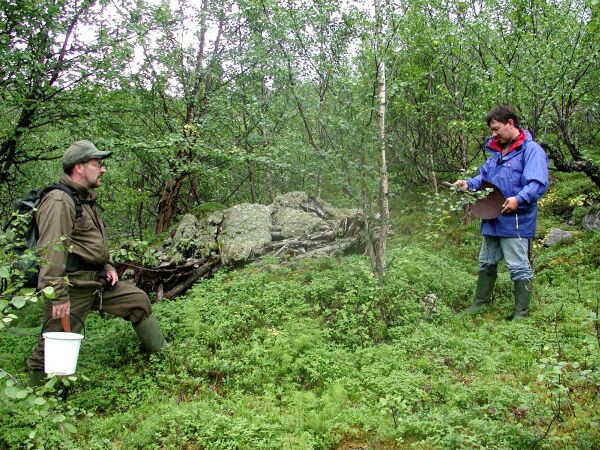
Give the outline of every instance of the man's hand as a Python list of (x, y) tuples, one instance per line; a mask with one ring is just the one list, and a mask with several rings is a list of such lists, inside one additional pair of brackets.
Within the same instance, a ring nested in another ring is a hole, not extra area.
[(468, 185), (467, 181), (461, 179), (456, 181), (453, 184), (463, 191), (467, 191), (468, 189)]
[(55, 319), (59, 319), (61, 318), (70, 316), (70, 301), (65, 301), (67, 302), (56, 302), (52, 304), (52, 318)]
[(505, 201), (502, 206), (503, 208), (501, 212), (501, 213), (505, 214), (506, 213), (511, 213), (517, 211), (519, 205), (516, 197), (510, 197), (505, 200)]
[(117, 272), (115, 271), (108, 271), (106, 274), (106, 279), (109, 284), (111, 287), (115, 286), (118, 282), (119, 281)]

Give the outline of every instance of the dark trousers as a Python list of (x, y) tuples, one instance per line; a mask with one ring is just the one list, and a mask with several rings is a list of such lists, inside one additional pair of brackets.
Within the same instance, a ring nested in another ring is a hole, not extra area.
[[(69, 275), (69, 281), (73, 285), (69, 287), (70, 307), (71, 312), (84, 322), (91, 310), (102, 311), (115, 316), (121, 317), (135, 325), (140, 323), (152, 314), (150, 302), (145, 292), (126, 282), (120, 282), (115, 286), (109, 289), (103, 289), (103, 285), (96, 280), (96, 272), (77, 272)], [(30, 370), (44, 370), (44, 339), (40, 336), (37, 344), (27, 361), (27, 365)], [(51, 317), (52, 301), (46, 299), (43, 316), (44, 331), (63, 331), (59, 319), (47, 320)], [(81, 332), (83, 325), (77, 318), (71, 317), (71, 331), (75, 333)]]

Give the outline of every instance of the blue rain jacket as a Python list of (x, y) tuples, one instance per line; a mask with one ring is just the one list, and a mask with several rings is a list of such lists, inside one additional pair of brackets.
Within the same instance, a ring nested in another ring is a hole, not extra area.
[(517, 140), (517, 145), (503, 157), (496, 144), (491, 137), (486, 143), (485, 148), (491, 155), (481, 167), (479, 175), (466, 181), (470, 190), (480, 190), (482, 180), (486, 180), (499, 187), (505, 197), (516, 197), (519, 204), (517, 213), (501, 214), (494, 220), (482, 220), (481, 229), (482, 235), (501, 237), (512, 237), (531, 238), (535, 236), (537, 209), (537, 202), (546, 190), (549, 184), (548, 175), (548, 159), (541, 146), (534, 141), (530, 133), (525, 130), (521, 130), (521, 138)]

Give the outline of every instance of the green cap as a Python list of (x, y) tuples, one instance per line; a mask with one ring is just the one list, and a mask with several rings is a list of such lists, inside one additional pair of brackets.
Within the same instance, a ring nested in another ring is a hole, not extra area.
[(110, 156), (113, 152), (109, 151), (99, 151), (91, 141), (87, 140), (82, 140), (72, 143), (63, 155), (63, 169), (66, 171), (74, 165), (78, 163), (82, 163), (94, 159), (104, 159)]

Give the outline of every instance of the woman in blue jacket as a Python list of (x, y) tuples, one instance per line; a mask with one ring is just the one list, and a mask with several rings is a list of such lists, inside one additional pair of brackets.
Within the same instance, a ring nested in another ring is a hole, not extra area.
[(548, 158), (540, 145), (535, 142), (529, 132), (519, 127), (519, 118), (510, 106), (501, 105), (494, 108), (486, 114), (487, 123), (493, 135), (486, 143), (485, 149), (490, 155), (476, 177), (454, 182), (463, 190), (480, 190), (483, 179), (499, 187), (506, 199), (501, 213), (497, 218), (490, 220), (482, 220), (481, 229), (483, 238), (479, 259), (479, 274), (475, 296), (468, 312), (477, 312), (489, 304), (497, 276), (497, 264), (503, 257), (515, 286), (515, 308), (510, 320), (527, 317), (531, 296), (533, 273), (530, 264), (529, 255), (530, 239), (535, 236), (537, 209), (537, 202), (548, 187)]

